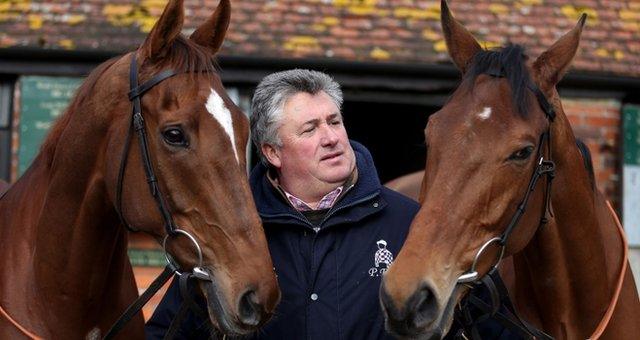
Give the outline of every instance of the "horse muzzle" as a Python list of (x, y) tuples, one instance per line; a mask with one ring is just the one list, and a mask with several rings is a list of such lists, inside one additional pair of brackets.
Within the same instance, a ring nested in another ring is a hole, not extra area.
[(392, 296), (387, 290), (384, 284), (381, 287), (380, 294), (380, 298), (384, 315), (386, 320), (385, 323), (386, 330), (396, 337), (403, 339), (419, 339), (423, 340), (440, 339), (446, 334), (451, 324), (454, 307), (458, 295), (455, 291), (449, 299), (442, 305), (435, 290), (428, 283), (424, 283), (403, 303), (397, 304), (393, 300)]
[[(275, 308), (275, 304), (270, 296), (265, 296), (265, 294), (261, 294), (257, 288), (250, 287), (246, 289), (235, 298), (233, 294), (225, 294), (215, 278), (210, 281), (201, 281), (200, 286), (207, 300), (207, 311), (212, 322), (222, 333), (233, 336), (242, 336), (256, 331), (268, 321), (271, 317)], [(275, 300), (279, 301), (279, 289), (278, 296)]]

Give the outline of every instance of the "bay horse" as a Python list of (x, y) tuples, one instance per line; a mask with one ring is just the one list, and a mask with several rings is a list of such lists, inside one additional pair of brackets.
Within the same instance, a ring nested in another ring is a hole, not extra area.
[[(97, 67), (81, 85), (67, 110), (56, 123), (31, 166), (0, 201), (0, 267), (2, 271), (0, 278), (0, 339), (32, 338), (69, 339), (101, 337), (138, 294), (127, 252), (127, 226), (150, 234), (160, 242), (166, 242), (166, 250), (181, 269), (190, 270), (198, 266), (200, 275), (211, 279), (198, 281), (199, 290), (206, 296), (208, 313), (213, 326), (225, 334), (240, 335), (253, 332), (268, 320), (279, 300), (280, 294), (262, 227), (248, 184), (245, 152), (248, 139), (248, 119), (229, 98), (214, 65), (214, 56), (222, 44), (229, 23), (230, 5), (229, 0), (221, 0), (214, 13), (187, 38), (180, 35), (184, 19), (183, 0), (171, 0), (152, 30), (138, 50), (110, 60)], [(139, 313), (119, 334), (119, 338), (144, 338), (143, 315)], [(167, 220), (174, 233), (168, 241)], [(141, 146), (128, 148), (132, 142)]]
[(441, 4), (441, 22), (450, 56), (463, 75), (462, 82), (442, 109), (431, 116), (425, 130), (427, 158), (420, 196), (421, 208), (413, 221), (405, 243), (383, 280), (380, 297), (389, 331), (400, 338), (433, 339), (442, 337), (451, 328), (455, 306), (468, 291), (468, 282), (478, 279), (499, 264), (501, 251), (512, 259), (515, 285), (511, 292), (518, 312), (522, 318), (556, 339), (632, 339), (640, 335), (640, 303), (634, 281), (628, 267), (624, 235), (604, 197), (596, 188), (584, 164), (568, 120), (563, 111), (556, 85), (567, 70), (577, 50), (586, 16), (535, 60), (529, 59), (519, 45), (510, 45), (497, 50), (483, 50), (472, 35), (453, 18), (444, 0)]
[(384, 184), (384, 186), (397, 192), (401, 193), (406, 196), (418, 202), (419, 198), (421, 189), (421, 184), (424, 177), (424, 170), (414, 172), (395, 178)]

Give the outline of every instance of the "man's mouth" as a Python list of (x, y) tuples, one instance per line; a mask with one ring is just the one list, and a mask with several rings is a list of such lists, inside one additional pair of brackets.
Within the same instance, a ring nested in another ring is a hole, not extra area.
[(344, 153), (342, 152), (335, 152), (328, 154), (322, 157), (321, 156), (321, 161), (330, 160), (334, 159), (342, 155)]

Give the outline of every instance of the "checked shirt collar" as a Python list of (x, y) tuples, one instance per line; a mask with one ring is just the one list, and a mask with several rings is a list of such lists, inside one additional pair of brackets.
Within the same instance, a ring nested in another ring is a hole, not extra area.
[(311, 207), (309, 204), (297, 197), (289, 193), (283, 189), (286, 196), (291, 205), (298, 211), (307, 211), (328, 209), (332, 207), (342, 192), (343, 190), (343, 186), (339, 186), (339, 187), (330, 192), (323, 197), (315, 208)]

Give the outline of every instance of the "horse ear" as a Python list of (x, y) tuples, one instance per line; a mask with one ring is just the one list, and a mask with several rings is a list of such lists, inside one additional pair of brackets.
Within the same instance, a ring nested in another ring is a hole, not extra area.
[(476, 53), (483, 50), (471, 33), (461, 24), (453, 18), (449, 9), (446, 0), (441, 0), (441, 23), (446, 43), (449, 53), (455, 64), (462, 73), (466, 73), (468, 64)]
[(151, 60), (160, 60), (165, 56), (167, 48), (171, 45), (180, 34), (184, 20), (184, 15), (183, 0), (170, 0), (159, 19), (156, 23), (142, 46), (142, 52), (145, 57)]
[(229, 0), (221, 0), (218, 5), (215, 11), (207, 21), (197, 28), (190, 37), (191, 40), (200, 45), (210, 48), (214, 54), (218, 51), (222, 44), (229, 25), (230, 19), (231, 6)]
[(557, 84), (562, 78), (568, 69), (577, 51), (579, 44), (580, 36), (586, 20), (587, 14), (582, 14), (576, 26), (557, 41), (546, 51), (539, 56), (533, 64), (533, 70), (536, 78), (543, 89), (548, 90)]

